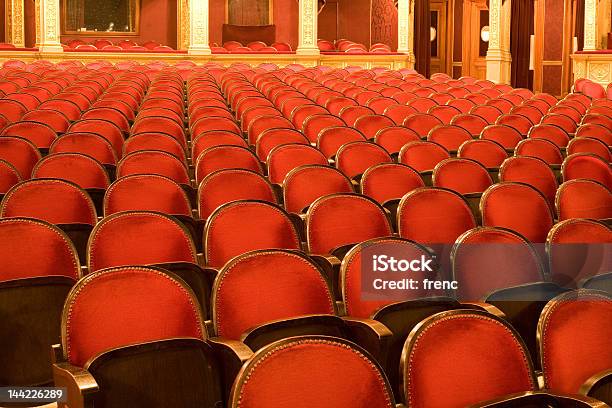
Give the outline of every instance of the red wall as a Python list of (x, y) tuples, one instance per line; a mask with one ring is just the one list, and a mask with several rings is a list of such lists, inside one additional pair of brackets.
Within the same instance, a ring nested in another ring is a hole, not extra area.
[(319, 14), (318, 17), (318, 38), (332, 41), (338, 38), (338, 26), (339, 0), (328, 0), (325, 6)]
[(34, 1), (24, 1), (24, 32), (25, 36), (24, 41), (26, 47), (34, 47), (36, 42), (36, 33), (35, 10), (35, 5)]
[[(129, 39), (138, 43), (142, 43), (148, 41), (156, 41), (163, 45), (167, 45), (174, 48), (177, 48), (177, 1), (167, 0), (141, 0), (140, 21), (140, 34), (135, 37), (109, 37), (113, 41), (118, 41), (124, 39)], [(109, 38), (102, 35), (98, 37), (71, 35), (62, 36), (62, 42), (74, 38), (81, 38), (88, 42), (100, 38)], [(31, 2), (26, 0), (26, 4)]]
[(346, 39), (363, 44), (368, 48), (371, 44), (371, 32), (370, 28), (371, 20), (371, 0), (339, 0), (338, 32), (338, 37)]

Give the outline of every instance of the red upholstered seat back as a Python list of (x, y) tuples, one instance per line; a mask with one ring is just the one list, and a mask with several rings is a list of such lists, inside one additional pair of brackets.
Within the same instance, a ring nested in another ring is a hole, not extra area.
[(341, 119), (335, 116), (327, 114), (316, 114), (308, 117), (304, 122), (303, 132), (310, 142), (315, 143), (317, 142), (319, 136), (324, 129), (331, 127), (336, 127), (345, 126), (345, 122)]
[(589, 137), (597, 139), (602, 141), (608, 146), (612, 146), (612, 129), (606, 129), (603, 125), (595, 124), (583, 124), (576, 130), (576, 138), (581, 137)]
[(609, 189), (612, 189), (612, 169), (609, 164), (596, 155), (585, 153), (577, 153), (569, 156), (564, 160), (562, 170), (563, 180), (567, 181), (575, 179), (587, 179), (596, 181), (604, 185)]
[(26, 113), (28, 109), (21, 103), (17, 101), (6, 99), (2, 99), (0, 102), (0, 111), (5, 118), (10, 122), (15, 122), (19, 120)]
[(108, 121), (97, 119), (80, 120), (72, 124), (67, 133), (86, 132), (95, 133), (101, 136), (111, 143), (112, 146), (117, 157), (121, 157), (124, 139), (123, 135), (119, 127)]
[(607, 293), (585, 290), (580, 290), (560, 295), (550, 301), (544, 309), (540, 317), (538, 328), (540, 343), (540, 354), (543, 370), (545, 387), (555, 392), (570, 394), (577, 393), (581, 385), (591, 376), (608, 369), (612, 366), (612, 349), (609, 344), (612, 336), (612, 299)]
[(435, 116), (430, 114), (424, 113), (417, 113), (407, 117), (404, 121), (403, 126), (416, 132), (421, 138), (425, 138), (431, 130), (435, 127), (443, 124), (442, 121)]
[(480, 105), (472, 108), (470, 111), (471, 114), (476, 115), (482, 118), (489, 124), (493, 124), (502, 113), (502, 111), (494, 106), (486, 105)]
[(398, 199), (407, 193), (417, 188), (424, 186), (424, 182), (418, 172), (408, 166), (396, 163), (382, 163), (369, 168), (364, 172), (360, 183), (361, 193), (373, 199), (382, 204), (391, 199)]
[(109, 177), (102, 165), (94, 159), (88, 156), (77, 153), (60, 153), (47, 156), (38, 162), (32, 173), (32, 178), (57, 178), (73, 182), (83, 189), (93, 188), (106, 189), (110, 183)]
[(285, 208), (288, 212), (299, 213), (317, 199), (328, 194), (354, 192), (350, 181), (346, 176), (336, 169), (331, 167), (320, 165), (307, 165), (297, 167), (288, 173), (284, 181), (283, 186), (284, 202)]
[(201, 118), (197, 122), (197, 127), (191, 127), (191, 133), (197, 137), (197, 136), (203, 132), (215, 130), (222, 130), (232, 132), (240, 135), (241, 131), (237, 124), (233, 121), (226, 117), (213, 116)]
[(289, 172), (297, 167), (304, 165), (310, 165), (312, 164), (325, 165), (329, 164), (326, 158), (320, 151), (310, 145), (293, 144), (277, 146), (269, 153), (267, 161), (268, 175), (271, 183), (282, 183), (285, 177)]
[(496, 142), (491, 140), (471, 140), (463, 143), (459, 148), (458, 153), (458, 157), (461, 158), (471, 159), (479, 163), (488, 168), (498, 168), (504, 160), (508, 157), (508, 154), (502, 146)]
[(311, 261), (299, 253), (279, 250), (263, 250), (246, 253), (227, 263), (217, 276), (213, 296), (214, 321), (216, 335), (230, 339), (239, 340), (241, 335), (248, 330), (271, 321), (313, 314), (335, 314), (334, 302), (331, 290), (318, 267)]
[(457, 293), (458, 298), (465, 301), (477, 301), (495, 290), (543, 280), (543, 270), (540, 260), (531, 245), (521, 236), (509, 230), (489, 227), (479, 227), (468, 231), (458, 238), (451, 254), (453, 277), (458, 283), (459, 289)]
[(244, 147), (248, 147), (246, 142), (242, 137), (235, 133), (227, 131), (207, 131), (200, 134), (192, 140), (192, 158), (197, 158), (202, 152), (211, 147), (223, 145), (231, 145)]
[(166, 214), (191, 216), (191, 206), (188, 198), (184, 190), (174, 181), (164, 176), (151, 174), (136, 174), (123, 177), (114, 182), (108, 189), (105, 195), (104, 202), (104, 215), (107, 216), (124, 211), (156, 211)]
[(529, 156), (538, 158), (551, 165), (557, 165), (563, 163), (563, 156), (558, 146), (548, 140), (542, 139), (534, 139), (530, 138), (522, 141), (516, 146), (514, 153), (515, 156)]
[(249, 144), (255, 145), (259, 136), (265, 131), (269, 129), (278, 128), (283, 128), (290, 129), (294, 128), (291, 122), (287, 119), (281, 116), (266, 115), (255, 118), (249, 125), (248, 130), (248, 138)]
[[(19, 121), (21, 122), (16, 122), (5, 127), (0, 134), (0, 136), (12, 136), (21, 137), (30, 141), (38, 148), (48, 148), (57, 136), (56, 132), (50, 127), (42, 123), (30, 121)], [(0, 112), (2, 112), (1, 107)]]
[(456, 116), (452, 119), (451, 124), (462, 128), (469, 132), (470, 135), (477, 137), (488, 124), (489, 124), (486, 120), (479, 116), (474, 114), (461, 114)]
[(21, 178), (25, 180), (30, 178), (33, 169), (37, 162), (41, 157), (41, 155), (37, 148), (29, 140), (18, 137), (11, 137), (5, 136), (0, 138), (0, 159), (4, 160), (12, 165), (18, 172)]
[(382, 207), (374, 201), (366, 197), (353, 194), (335, 194), (320, 198), (313, 203), (308, 210), (306, 224), (307, 241), (309, 252), (322, 255), (329, 254), (335, 249), (348, 244), (355, 244), (369, 239), (388, 236), (392, 234), (390, 223)]
[(123, 132), (128, 132), (130, 126), (127, 118), (119, 111), (113, 108), (103, 107), (99, 107), (97, 108), (93, 108), (89, 110), (84, 112), (81, 116), (82, 119), (101, 119), (109, 121), (113, 123), (119, 127)]
[(0, 160), (0, 194), (4, 194), (10, 190), (11, 188), (22, 180), (20, 175), (17, 169), (10, 163), (4, 160)]
[(546, 236), (553, 224), (553, 214), (544, 196), (535, 188), (527, 184), (507, 182), (493, 185), (483, 193), (481, 201), (481, 209), (484, 226), (491, 226), (507, 228), (519, 233), (531, 242), (538, 243), (545, 243)]
[(337, 152), (336, 157), (336, 167), (346, 175), (351, 178), (363, 173), (366, 169), (374, 165), (382, 163), (389, 163), (393, 161), (386, 150), (374, 143), (363, 141), (357, 141), (342, 145)]
[(217, 208), (209, 218), (204, 231), (205, 251), (207, 265), (213, 267), (221, 267), (233, 257), (256, 249), (300, 249), (300, 240), (296, 229), (290, 218), (281, 208), (269, 203), (258, 201), (235, 201)]
[(110, 349), (141, 343), (181, 337), (204, 339), (201, 313), (196, 299), (183, 282), (167, 273), (156, 269), (141, 267), (121, 267), (91, 274), (79, 281), (68, 296), (63, 321), (62, 341), (64, 352), (69, 362), (83, 368), (91, 358)]
[(297, 107), (292, 110), (290, 117), (291, 121), (296, 129), (303, 131), (304, 123), (310, 116), (315, 115), (330, 114), (324, 107), (317, 105), (303, 105)]
[(490, 125), (485, 128), (481, 133), (480, 138), (484, 140), (488, 140), (496, 142), (500, 144), (503, 148), (508, 149), (514, 149), (518, 143), (522, 140), (522, 136), (519, 131), (511, 127), (503, 125)]
[(442, 160), (434, 169), (432, 179), (434, 186), (450, 189), (460, 194), (481, 193), (494, 183), (486, 168), (477, 162), (469, 159), (455, 158)]
[(46, 124), (48, 126), (57, 133), (63, 133), (67, 130), (70, 125), (70, 121), (63, 112), (46, 109), (38, 109), (29, 112), (25, 114), (22, 118), (22, 120), (27, 121), (32, 121)]
[(166, 152), (154, 150), (135, 151), (124, 157), (119, 163), (117, 167), (117, 177), (122, 177), (135, 174), (157, 174), (165, 176), (179, 183), (186, 184), (190, 183), (188, 172), (186, 166), (175, 156)]
[(321, 336), (307, 336), (278, 341), (258, 351), (241, 372), (232, 390), (230, 398), (232, 407), (251, 408), (266, 406), (290, 406), (296, 408), (325, 408), (340, 407), (369, 408), (391, 408), (395, 406), (393, 395), (387, 382), (378, 365), (357, 346), (344, 340)]
[(612, 217), (612, 192), (601, 184), (594, 181), (588, 180), (577, 179), (565, 182), (558, 189), (555, 202), (559, 220), (563, 220), (573, 218), (581, 218), (604, 219)]
[(295, 129), (277, 128), (269, 129), (260, 134), (256, 144), (256, 151), (257, 155), (261, 161), (265, 161), (271, 150), (280, 145), (285, 144), (298, 144), (309, 145), (309, 140), (304, 135)]
[(212, 214), (215, 209), (224, 204), (232, 201), (241, 200), (259, 200), (277, 204), (277, 199), (270, 183), (261, 175), (252, 171), (243, 169), (226, 169), (214, 172), (205, 177), (200, 184), (198, 190), (198, 210), (201, 219), (205, 220)]
[(196, 165), (196, 182), (200, 182), (205, 177), (214, 171), (231, 168), (241, 168), (251, 170), (262, 174), (262, 168), (261, 164), (253, 152), (244, 147), (225, 145), (221, 145), (207, 149), (199, 155)]
[(569, 219), (558, 223), (550, 231), (547, 238), (547, 249), (552, 280), (564, 286), (574, 285), (583, 279), (607, 271), (607, 267), (612, 261), (612, 252), (609, 245), (612, 241), (612, 230), (602, 222), (586, 219)]
[(0, 217), (30, 217), (46, 221), (53, 224), (68, 224), (77, 223), (95, 225), (97, 221), (96, 211), (90, 198), (86, 192), (73, 183), (57, 179), (36, 179), (22, 182), (15, 186), (7, 193), (2, 201)]
[(439, 313), (428, 318), (411, 333), (404, 347), (405, 359), (400, 370), (403, 377), (403, 391), (409, 407), (436, 407), (459, 408), (486, 401), (510, 394), (536, 390), (537, 384), (532, 372), (533, 368), (526, 348), (515, 331), (505, 322), (486, 313), (460, 310)]
[(189, 234), (185, 228), (172, 218), (161, 213), (138, 211), (129, 211), (115, 214), (104, 218), (92, 231), (88, 246), (88, 266), (90, 271), (95, 271), (109, 267), (131, 265), (142, 265), (177, 262), (186, 262), (197, 263), (196, 250)]
[(45, 276), (66, 276), (76, 281), (80, 276), (80, 267), (78, 257), (75, 248), (67, 236), (56, 227), (43, 221), (27, 218), (9, 218), (0, 220), (0, 257), (2, 261), (2, 269), (0, 273), (0, 282)]
[(153, 150), (157, 150), (166, 152), (172, 154), (182, 161), (186, 163), (186, 155), (184, 146), (169, 134), (154, 132), (146, 132), (133, 135), (126, 140), (123, 149), (123, 155), (126, 156), (136, 151)]
[(159, 132), (169, 134), (180, 142), (185, 147), (187, 143), (182, 126), (178, 124), (172, 119), (165, 117), (160, 117), (152, 116), (150, 117), (144, 117), (137, 120), (132, 127), (131, 132), (133, 134), (148, 132)]
[(521, 133), (521, 135), (526, 136), (533, 124), (527, 117), (521, 115), (515, 114), (504, 114), (497, 119), (496, 124), (505, 125), (509, 126), (515, 129)]
[(560, 148), (566, 147), (569, 142), (569, 136), (567, 132), (561, 128), (553, 124), (541, 124), (533, 127), (529, 132), (529, 138), (540, 139), (544, 139), (550, 141)]
[(576, 137), (572, 139), (567, 147), (567, 151), (568, 155), (579, 153), (589, 153), (594, 154), (598, 156), (607, 162), (612, 162), (612, 153), (609, 148), (605, 143), (600, 140), (590, 137)]
[(418, 188), (404, 196), (398, 208), (397, 218), (398, 222), (398, 230), (401, 237), (427, 244), (435, 244), (442, 243), (451, 244), (464, 232), (476, 226), (476, 221), (466, 201), (459, 195), (449, 190), (438, 188)]
[[(379, 309), (399, 300), (395, 298), (386, 298), (378, 293), (369, 293), (369, 300), (365, 295), (371, 284), (365, 282), (366, 277), (371, 278), (379, 273), (372, 271), (370, 257), (374, 254), (380, 255), (385, 254), (389, 256), (401, 254), (402, 259), (414, 260), (419, 259), (423, 256), (427, 259), (432, 258), (432, 253), (417, 243), (399, 238), (386, 237), (373, 239), (362, 243), (352, 248), (347, 254), (341, 267), (342, 297), (348, 317), (369, 318)], [(429, 292), (422, 286), (417, 290), (406, 291), (404, 300), (416, 299), (426, 297)], [(418, 280), (433, 277), (425, 272), (411, 272), (411, 277)], [(377, 294), (382, 300), (374, 300)]]
[(461, 127), (454, 125), (441, 125), (432, 129), (427, 136), (427, 140), (439, 144), (449, 151), (457, 151), (461, 144), (472, 139), (471, 133)]
[(54, 141), (49, 150), (50, 154), (61, 153), (79, 153), (87, 155), (93, 158), (103, 164), (115, 165), (117, 161), (117, 156), (112, 146), (108, 140), (101, 136), (95, 133), (80, 132), (76, 132), (63, 135)]
[(375, 114), (373, 110), (364, 106), (347, 106), (349, 107), (344, 107), (340, 113), (340, 117), (346, 124), (350, 126), (354, 126), (356, 121), (362, 116), (371, 115)]
[(518, 182), (530, 185), (543, 194), (552, 209), (554, 205), (555, 196), (558, 185), (556, 177), (550, 167), (543, 161), (537, 158), (525, 156), (511, 157), (504, 161), (500, 168), (499, 175), (501, 182)]
[(406, 164), (420, 172), (431, 170), (441, 161), (450, 157), (450, 153), (443, 147), (437, 143), (426, 141), (414, 141), (404, 145), (400, 151), (398, 159), (400, 163)]
[(385, 116), (381, 115), (365, 115), (358, 118), (355, 122), (354, 127), (362, 133), (368, 139), (373, 139), (376, 135), (378, 131), (382, 129), (388, 127), (396, 125), (391, 119)]

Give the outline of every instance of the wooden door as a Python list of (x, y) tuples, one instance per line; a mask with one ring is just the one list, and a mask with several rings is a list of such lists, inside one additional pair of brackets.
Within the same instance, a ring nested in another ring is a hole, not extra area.
[(486, 79), (486, 55), (488, 47), (488, 42), (483, 41), (481, 37), (481, 32), (484, 27), (488, 27), (489, 23), (489, 13), (486, 0), (464, 0), (463, 19), (462, 52), (462, 59), (463, 63), (462, 70), (462, 75), (474, 77), (480, 79)]
[(431, 74), (440, 73), (447, 73), (447, 62), (448, 56), (447, 50), (452, 48), (448, 41), (448, 4), (449, 0), (430, 0), (431, 27)]

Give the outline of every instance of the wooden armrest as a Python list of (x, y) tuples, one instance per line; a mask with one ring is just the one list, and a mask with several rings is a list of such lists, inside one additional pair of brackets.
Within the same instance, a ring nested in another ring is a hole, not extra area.
[(485, 302), (461, 302), (462, 305), (466, 305), (471, 307), (472, 308), (479, 309), (501, 318), (506, 319), (506, 316), (500, 309), (493, 305), (489, 304)]
[(341, 260), (336, 257), (332, 255), (323, 255), (309, 254), (309, 257), (321, 268), (332, 287), (335, 299), (341, 299), (341, 295), (339, 277), (341, 262)]
[(610, 408), (608, 405), (595, 399), (579, 395), (563, 395), (554, 393), (547, 391), (529, 391), (505, 396), (492, 400), (476, 404), (470, 406), (470, 408), (506, 408), (523, 407), (527, 404), (535, 406), (554, 406), (560, 408)]
[(343, 317), (344, 320), (355, 342), (362, 346), (374, 356), (384, 369), (386, 365), (387, 355), (393, 333), (382, 323), (375, 320), (349, 317)]
[(55, 387), (65, 387), (67, 391), (67, 403), (58, 403), (59, 408), (65, 407), (76, 408), (93, 408), (93, 396), (99, 389), (97, 382), (89, 372), (82, 368), (73, 366), (66, 362), (52, 364), (54, 383)]
[(608, 369), (592, 375), (579, 389), (579, 394), (583, 396), (605, 399), (609, 402), (612, 395), (612, 369)]
[(242, 342), (234, 340), (225, 339), (218, 337), (215, 337), (207, 339), (207, 343), (212, 347), (215, 354), (218, 357), (222, 374), (223, 389), (224, 389), (226, 393), (228, 396), (235, 378), (245, 362), (250, 359), (253, 354), (252, 350)]

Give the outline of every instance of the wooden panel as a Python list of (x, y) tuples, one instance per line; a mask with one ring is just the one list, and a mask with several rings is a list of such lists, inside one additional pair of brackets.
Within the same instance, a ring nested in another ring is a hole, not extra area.
[(481, 40), (480, 36), (481, 24), (481, 12), (488, 10), (487, 4), (486, 0), (464, 0), (463, 7), (463, 20), (462, 24), (463, 32), (462, 59), (463, 67), (462, 76), (471, 76), (480, 79), (486, 79), (486, 61), (484, 56), (480, 56), (480, 46)]
[(270, 25), (270, 7), (269, 0), (228, 0), (228, 24), (233, 25), (253, 26)]

